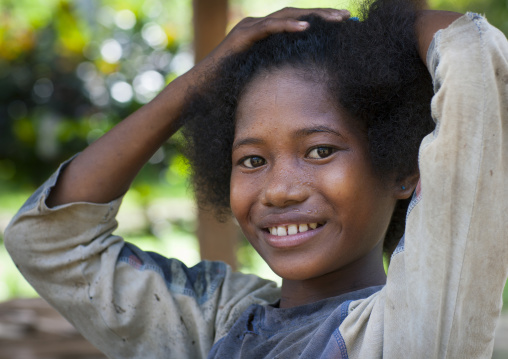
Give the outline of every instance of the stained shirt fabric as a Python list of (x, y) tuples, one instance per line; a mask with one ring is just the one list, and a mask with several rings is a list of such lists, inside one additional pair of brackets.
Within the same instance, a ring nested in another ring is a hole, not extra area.
[(347, 351), (345, 343), (338, 329), (343, 320), (347, 317), (349, 305), (352, 301), (366, 298), (382, 289), (384, 286), (374, 286), (304, 305), (290, 308), (279, 308), (275, 305), (265, 305), (253, 304), (243, 313), (230, 330), (228, 334), (213, 346), (208, 358), (252, 359), (265, 358), (328, 358), (347, 357)]
[[(508, 46), (505, 36), (479, 15), (468, 13), (436, 34), (428, 52), (427, 61), (435, 92), (431, 106), (437, 129), (423, 139), (419, 153), (420, 181), (408, 212), (405, 236), (392, 256), (386, 285), (284, 312), (270, 306), (280, 298), (280, 289), (273, 283), (254, 276), (233, 272), (223, 263), (204, 261), (189, 269), (176, 259), (142, 251), (113, 233), (117, 225), (115, 217), (122, 199), (106, 204), (72, 203), (49, 209), (44, 202), (58, 178), (61, 169), (33, 194), (10, 223), (4, 234), (6, 247), (21, 272), (40, 294), (83, 333), (86, 338), (111, 358), (205, 358), (223, 353), (222, 357), (341, 358), (491, 358), (495, 329), (502, 305), (502, 293), (508, 271)], [(271, 326), (293, 328), (292, 323), (302, 322), (313, 323), (307, 332), (296, 335), (290, 330), (281, 338), (282, 346), (270, 336)], [(228, 334), (238, 333), (236, 352), (226, 346), (233, 342)], [(250, 345), (248, 353), (237, 346)]]

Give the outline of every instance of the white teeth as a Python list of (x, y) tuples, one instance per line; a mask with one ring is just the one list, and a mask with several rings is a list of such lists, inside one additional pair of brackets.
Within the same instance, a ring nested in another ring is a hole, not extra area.
[(309, 229), (308, 228), (307, 224), (300, 224), (298, 228), (298, 231), (301, 232), (305, 232)]
[(308, 224), (291, 224), (286, 227), (287, 226), (282, 226), (270, 227), (269, 230), (270, 234), (277, 236), (282, 236), (293, 235), (299, 233), (305, 232), (311, 229), (316, 229), (318, 225), (317, 223), (310, 223)]

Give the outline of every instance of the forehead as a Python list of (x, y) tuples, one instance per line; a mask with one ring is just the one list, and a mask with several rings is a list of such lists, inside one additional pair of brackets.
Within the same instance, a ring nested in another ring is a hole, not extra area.
[(261, 73), (255, 77), (247, 86), (239, 101), (236, 116), (235, 137), (242, 136), (245, 132), (267, 131), (293, 129), (305, 126), (329, 126), (339, 128), (342, 133), (350, 133), (357, 132), (356, 126), (347, 114), (332, 97), (325, 81), (320, 80), (315, 76), (303, 73), (301, 70), (288, 67)]

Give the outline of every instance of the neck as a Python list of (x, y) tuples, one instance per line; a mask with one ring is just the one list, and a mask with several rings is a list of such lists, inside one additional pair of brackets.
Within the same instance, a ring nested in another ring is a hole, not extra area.
[(383, 285), (386, 283), (386, 275), (384, 269), (382, 255), (382, 242), (367, 255), (333, 272), (314, 278), (303, 280), (291, 280), (283, 279), (281, 290), (281, 295), (280, 308), (287, 308), (304, 305), (324, 299), (337, 296), (372, 286)]

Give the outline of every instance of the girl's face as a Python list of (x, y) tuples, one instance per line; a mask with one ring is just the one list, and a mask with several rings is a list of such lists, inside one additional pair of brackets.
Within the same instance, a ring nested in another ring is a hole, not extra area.
[(382, 182), (374, 173), (368, 154), (368, 143), (365, 131), (353, 123), (346, 113), (332, 104), (324, 85), (304, 80), (295, 69), (286, 68), (265, 74), (259, 75), (248, 87), (239, 104), (232, 155), (233, 164), (231, 180), (231, 208), (248, 240), (276, 273), (284, 279), (301, 280), (315, 278), (338, 271), (371, 255), (381, 256), (381, 245), (398, 197), (395, 187)]

